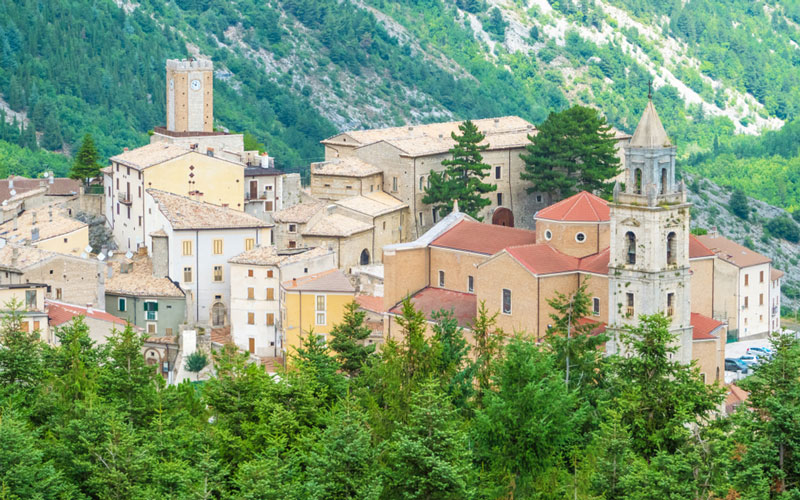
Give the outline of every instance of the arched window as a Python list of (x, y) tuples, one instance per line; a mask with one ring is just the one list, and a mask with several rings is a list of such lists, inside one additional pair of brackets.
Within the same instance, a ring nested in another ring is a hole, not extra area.
[(636, 235), (632, 232), (626, 232), (627, 248), (627, 264), (636, 264)]
[(642, 171), (639, 167), (635, 171), (635, 194), (642, 194)]
[(676, 232), (670, 232), (667, 237), (666, 251), (667, 261), (667, 265), (672, 265), (676, 263)]
[(667, 193), (667, 170), (666, 168), (662, 168), (661, 175), (661, 194), (664, 195)]
[(226, 314), (226, 309), (223, 303), (217, 302), (212, 307), (212, 326), (217, 327), (224, 326), (225, 322)]
[(367, 249), (363, 249), (360, 256), (360, 265), (368, 265), (370, 261), (370, 257), (369, 252)]

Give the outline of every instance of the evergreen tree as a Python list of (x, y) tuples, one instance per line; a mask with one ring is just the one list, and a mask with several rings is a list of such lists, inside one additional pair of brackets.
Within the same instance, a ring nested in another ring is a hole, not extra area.
[(323, 390), (319, 397), (326, 398), (335, 398), (345, 393), (346, 381), (343, 376), (339, 373), (340, 365), (334, 357), (328, 344), (311, 329), (301, 339), (301, 344), (296, 350), (293, 361), (300, 370), (317, 381)]
[(522, 180), (529, 181), (532, 185), (527, 188), (528, 193), (539, 192), (550, 193), (559, 200), (582, 190), (608, 196), (614, 186), (607, 182), (619, 173), (619, 162), (614, 134), (604, 118), (596, 109), (576, 105), (568, 109), (558, 112), (552, 112), (543, 123), (538, 126), (536, 135), (529, 136), (531, 143), (526, 146), (527, 154), (519, 155), (525, 163), (525, 168), (521, 175)]
[(476, 405), (481, 408), (483, 398), (492, 385), (492, 378), (494, 371), (494, 365), (501, 353), (501, 342), (505, 334), (502, 329), (496, 328), (496, 320), (498, 313), (490, 316), (484, 302), (481, 300), (475, 320), (472, 326), (473, 337), (475, 342), (474, 352), (475, 358), (473, 366), (475, 377)]
[(479, 220), (478, 213), (485, 207), (491, 204), (491, 200), (482, 196), (497, 189), (496, 185), (483, 182), (484, 178), (489, 175), (491, 167), (483, 162), (482, 152), (488, 148), (488, 144), (479, 144), (486, 138), (472, 121), (468, 120), (458, 126), (461, 134), (451, 133), (451, 137), (456, 143), (450, 151), (453, 158), (441, 161), (446, 170), (440, 172), (430, 171), (430, 187), (426, 188), (422, 203), (431, 204), (440, 216), (445, 216), (453, 210), (454, 201), (458, 201), (459, 210)]
[(100, 173), (99, 155), (95, 146), (94, 141), (91, 135), (87, 133), (84, 136), (80, 147), (74, 158), (73, 164), (69, 176), (73, 179), (83, 180), (88, 185), (91, 178), (99, 177)]
[(44, 376), (42, 361), (42, 346), (39, 336), (39, 331), (29, 328), (24, 331), (22, 326), (23, 320), (23, 304), (16, 299), (4, 305), (8, 312), (0, 320), (0, 364), (0, 394), (4, 392), (10, 394), (29, 394), (36, 389)]
[(729, 201), (729, 207), (732, 213), (738, 217), (747, 220), (749, 216), (749, 206), (747, 198), (743, 190), (738, 188), (733, 191)]
[(370, 336), (371, 330), (363, 324), (367, 313), (360, 310), (356, 302), (352, 301), (346, 307), (342, 322), (332, 327), (331, 332), (330, 348), (336, 352), (335, 356), (341, 365), (341, 369), (351, 377), (357, 376), (367, 359), (375, 350), (375, 345), (366, 345), (364, 341)]
[(463, 328), (459, 326), (452, 310), (443, 309), (432, 313), (431, 318), (434, 322), (432, 328), (434, 340), (440, 347), (438, 373), (446, 385), (447, 393), (456, 408), (463, 409), (467, 407), (467, 402), (471, 397), (474, 391), (473, 385), (474, 365), (468, 361), (470, 348), (463, 334)]
[(208, 359), (207, 355), (203, 352), (199, 351), (195, 351), (195, 352), (186, 357), (185, 368), (188, 371), (196, 374), (196, 379), (199, 380), (199, 374), (208, 364)]

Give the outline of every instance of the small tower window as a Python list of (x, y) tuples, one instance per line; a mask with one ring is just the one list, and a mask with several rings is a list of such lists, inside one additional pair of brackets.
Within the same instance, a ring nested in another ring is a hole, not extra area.
[(548, 240), (548, 241), (552, 239), (552, 233), (549, 229), (545, 231), (544, 235), (546, 240)]
[(676, 264), (676, 232), (670, 232), (667, 237), (666, 253), (667, 259), (667, 264), (672, 265)]
[(626, 295), (627, 300), (626, 317), (631, 318), (633, 317), (635, 312), (634, 307), (634, 294), (629, 292)]
[(642, 171), (639, 167), (635, 171), (635, 194), (642, 194)]
[(667, 294), (667, 316), (669, 316), (670, 317), (674, 315), (674, 293), (671, 292)]
[(663, 195), (667, 194), (667, 170), (666, 168), (662, 168), (661, 173), (661, 194)]
[(627, 248), (627, 264), (636, 264), (636, 235), (632, 232), (626, 232)]
[(583, 243), (586, 239), (586, 235), (582, 232), (578, 232), (575, 237), (575, 240), (579, 243)]

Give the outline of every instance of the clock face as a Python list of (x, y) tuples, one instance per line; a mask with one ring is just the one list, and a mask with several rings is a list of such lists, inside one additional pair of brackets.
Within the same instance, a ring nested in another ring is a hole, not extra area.
[(169, 85), (170, 90), (173, 90), (174, 88), (174, 81), (175, 80), (171, 79), (170, 78)]
[(193, 79), (190, 84), (190, 88), (193, 90), (199, 90), (201, 87), (201, 83), (199, 79)]

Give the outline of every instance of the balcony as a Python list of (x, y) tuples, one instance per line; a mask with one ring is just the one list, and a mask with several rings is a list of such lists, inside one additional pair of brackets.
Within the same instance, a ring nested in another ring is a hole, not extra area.
[(132, 203), (130, 193), (126, 192), (118, 192), (117, 195), (118, 201), (123, 204), (127, 205), (131, 205)]

